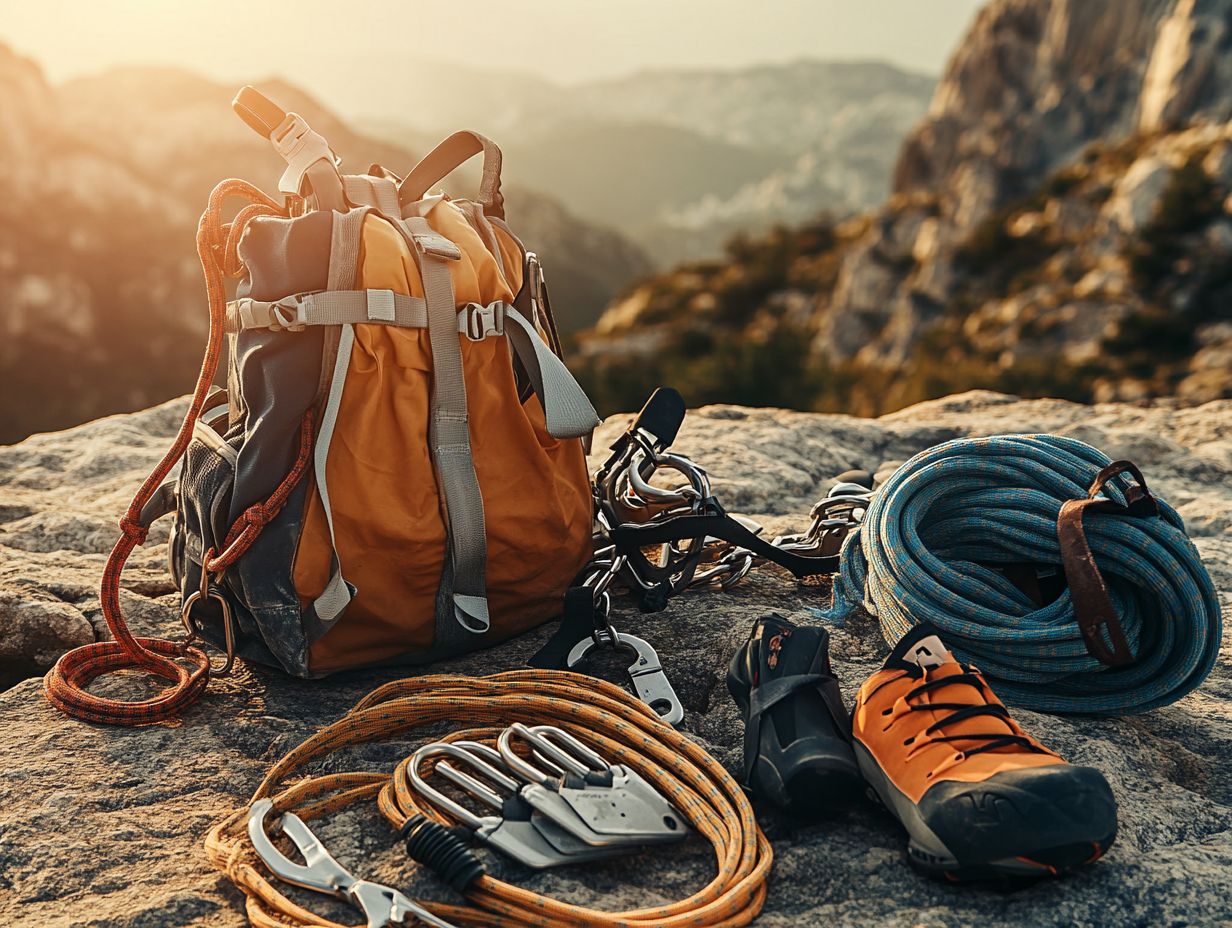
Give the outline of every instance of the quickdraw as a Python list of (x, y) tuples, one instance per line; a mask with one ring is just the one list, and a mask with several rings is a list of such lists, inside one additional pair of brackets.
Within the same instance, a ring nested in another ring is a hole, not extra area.
[(658, 388), (629, 427), (612, 446), (612, 453), (595, 475), (593, 483), (596, 517), (595, 556), (579, 576), (577, 586), (568, 594), (561, 626), (529, 663), (536, 668), (577, 669), (597, 648), (606, 647), (636, 656), (628, 671), (633, 690), (671, 725), (683, 721), (683, 709), (653, 647), (643, 639), (618, 631), (612, 621), (612, 587), (619, 584), (631, 593), (641, 612), (662, 611), (670, 598), (689, 589), (712, 586), (728, 591), (761, 562), (775, 562), (799, 578), (835, 572), (838, 566), (837, 552), (848, 532), (859, 525), (872, 497), (872, 489), (852, 482), (840, 482), (811, 510), (811, 523), (807, 531), (765, 539), (763, 527), (745, 517), (728, 514), (714, 497), (706, 470), (686, 456), (668, 450), (683, 421), (686, 407), (679, 393), (669, 388)]

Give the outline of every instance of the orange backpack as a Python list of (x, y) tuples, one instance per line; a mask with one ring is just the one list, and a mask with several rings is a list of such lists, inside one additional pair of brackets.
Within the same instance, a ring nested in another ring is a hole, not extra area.
[[(243, 88), (233, 106), (286, 160), (281, 205), (241, 181), (224, 181), (213, 194), (197, 237), (211, 303), (211, 339), (196, 393), (177, 441), (134, 499), (103, 580), (103, 610), (117, 639), (68, 655), (48, 680), (53, 701), (83, 717), (115, 715), (116, 708), (83, 692), (90, 678), (119, 666), (135, 664), (176, 682), (161, 702), (191, 700), (210, 672), (201, 649), (132, 637), (119, 614), (118, 579), (126, 557), (161, 513), (175, 512), (169, 558), (190, 633), (236, 654), (306, 677), (381, 663), (431, 661), (497, 642), (560, 615), (565, 590), (592, 555), (593, 504), (582, 441), (599, 422), (593, 408), (563, 363), (540, 264), (504, 222), (499, 148), (476, 132), (456, 132), (425, 157), (404, 179), (376, 165), (363, 175), (341, 175), (329, 145), (296, 114), (287, 114), (252, 88)], [(482, 182), (476, 203), (428, 190), (477, 153), (483, 156)], [(225, 330), (230, 344), (226, 391), (212, 386)], [(131, 703), (120, 721), (145, 721), (167, 705)], [(225, 224), (223, 201), (235, 195), (250, 201)], [(234, 300), (226, 301), (223, 274), (239, 277)], [(197, 666), (189, 671), (165, 657), (183, 657)], [(181, 472), (164, 481), (182, 453)]]

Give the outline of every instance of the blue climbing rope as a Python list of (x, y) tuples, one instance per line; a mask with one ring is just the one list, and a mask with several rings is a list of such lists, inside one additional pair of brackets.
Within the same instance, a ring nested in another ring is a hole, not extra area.
[[(1113, 715), (1141, 712), (1172, 703), (1200, 685), (1215, 663), (1221, 639), (1221, 618), (1216, 592), (1178, 513), (1157, 497), (1159, 516), (1093, 510), (1084, 521), (1087, 539), (1135, 659), (1125, 667), (1109, 667), (1087, 652), (1068, 591), (1042, 607), (993, 566), (1016, 563), (1063, 571), (1056, 523), (1063, 502), (1086, 497), (1091, 481), (1110, 458), (1078, 440), (1052, 435), (1013, 435), (949, 441), (906, 461), (876, 493), (859, 530), (846, 539), (830, 617), (839, 618), (860, 605), (879, 620), (886, 641), (894, 643), (915, 623), (931, 620), (959, 659), (979, 666), (1002, 699), (1036, 710)], [(1120, 474), (1103, 491), (1121, 504), (1130, 481)]]

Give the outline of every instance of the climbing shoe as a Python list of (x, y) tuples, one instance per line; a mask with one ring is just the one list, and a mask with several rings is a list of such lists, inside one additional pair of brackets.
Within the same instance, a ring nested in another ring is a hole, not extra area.
[(791, 811), (815, 816), (857, 793), (862, 784), (849, 739), (849, 718), (829, 662), (829, 636), (824, 628), (798, 627), (776, 614), (758, 619), (747, 642), (733, 655), (728, 674), (728, 689), (745, 717), (743, 785), (752, 795)]
[(923, 623), (914, 627), (896, 646), (881, 670), (871, 675), (858, 692), (853, 718), (854, 749), (862, 774), (884, 804), (911, 834), (907, 853), (912, 864), (929, 874), (954, 880), (1057, 875), (1098, 859), (1112, 845), (1117, 829), (1116, 805), (1108, 783), (1096, 769), (1070, 765), (1020, 728), (975, 667), (959, 663), (941, 641), (937, 628)]

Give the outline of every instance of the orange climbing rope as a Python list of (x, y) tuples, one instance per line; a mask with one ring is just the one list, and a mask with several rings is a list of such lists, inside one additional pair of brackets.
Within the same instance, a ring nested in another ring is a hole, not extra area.
[[(291, 811), (307, 821), (372, 798), (395, 830), (417, 813), (453, 826), (436, 807), (421, 805), (409, 782), (406, 759), (392, 772), (354, 772), (305, 777), (288, 786), (283, 784), (306, 765), (354, 745), (410, 735), (425, 726), (441, 721), (484, 726), (454, 732), (447, 740), (469, 739), (493, 745), (500, 729), (514, 722), (560, 726), (613, 762), (630, 766), (668, 798), (714, 850), (717, 874), (706, 886), (679, 902), (624, 912), (606, 912), (562, 902), (483, 874), (465, 892), (468, 904), (423, 903), (432, 913), (457, 925), (478, 928), (686, 928), (732, 928), (750, 923), (763, 907), (773, 854), (739, 785), (711, 755), (661, 721), (653, 710), (612, 684), (568, 672), (527, 670), (474, 678), (438, 674), (397, 681), (373, 691), (345, 716), (292, 750), (270, 770), (250, 801), (270, 797), (278, 814)], [(215, 825), (206, 838), (207, 856), (246, 894), (249, 922), (258, 928), (298, 926), (343, 927), (294, 903), (270, 878), (246, 835), (247, 805)]]
[[(237, 277), (244, 271), (238, 256), (238, 242), (250, 220), (260, 216), (287, 215), (287, 211), (251, 184), (233, 178), (216, 185), (199, 223), (196, 241), (206, 285), (209, 309), (209, 337), (192, 399), (172, 445), (138, 490), (119, 525), (121, 534), (108, 558), (102, 577), (100, 596), (103, 614), (115, 640), (89, 644), (64, 654), (44, 678), (47, 698), (64, 713), (92, 722), (133, 726), (161, 722), (175, 716), (201, 695), (212, 670), (208, 656), (191, 642), (133, 636), (124, 619), (119, 599), (121, 573), (132, 551), (146, 540), (148, 529), (141, 521), (141, 512), (186, 450), (217, 370), (223, 342), (226, 300), (224, 275)], [(270, 497), (246, 510), (232, 526), (221, 554), (210, 551), (204, 559), (204, 579), (216, 579), (246, 550), (281, 507), (304, 472), (311, 455), (312, 421), (310, 413), (301, 424), (300, 450), (294, 467)], [(171, 685), (149, 699), (128, 702), (89, 694), (88, 686), (100, 676), (124, 669), (137, 669), (169, 681)], [(249, 200), (230, 223), (222, 223), (222, 206), (231, 196)]]

